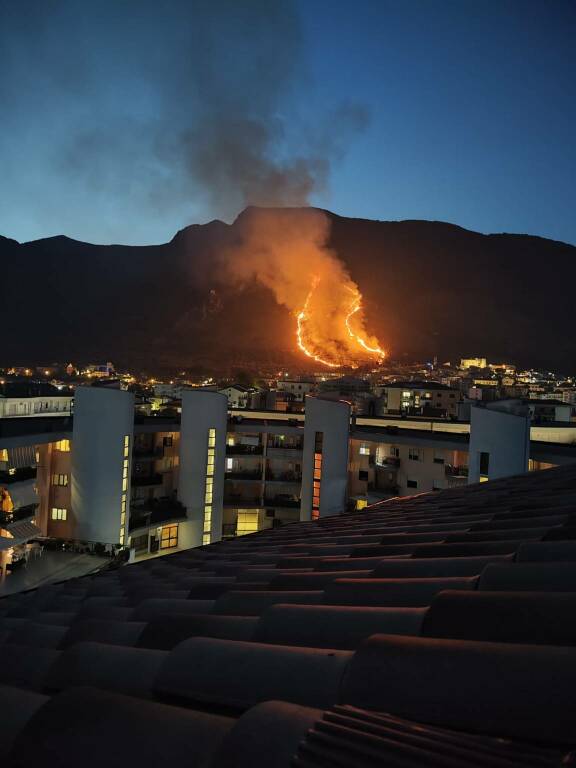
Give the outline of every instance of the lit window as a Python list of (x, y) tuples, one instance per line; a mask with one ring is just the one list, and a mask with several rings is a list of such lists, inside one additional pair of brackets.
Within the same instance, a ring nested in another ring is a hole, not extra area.
[(160, 549), (166, 549), (173, 548), (178, 546), (178, 525), (176, 525), (163, 527), (161, 530), (160, 545)]
[(370, 447), (366, 444), (361, 444), (360, 447), (359, 451), (360, 455), (370, 455)]
[(368, 503), (366, 499), (360, 499), (356, 500), (356, 509), (359, 510), (363, 509), (368, 506), (367, 505)]
[(57, 441), (54, 445), (54, 450), (60, 451), (63, 452), (69, 452), (70, 450), (70, 440), (68, 439), (62, 439), (64, 440)]
[(57, 521), (66, 521), (67, 517), (67, 509), (63, 508), (51, 507), (51, 519)]
[(8, 453), (7, 449), (0, 449), (0, 461), (3, 462), (7, 462), (8, 460)]
[(52, 474), (52, 486), (68, 486), (69, 478), (67, 474)]

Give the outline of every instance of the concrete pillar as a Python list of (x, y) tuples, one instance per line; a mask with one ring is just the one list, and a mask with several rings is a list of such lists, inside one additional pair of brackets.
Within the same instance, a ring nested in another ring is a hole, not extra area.
[(349, 438), (351, 408), (349, 403), (342, 401), (325, 400), (307, 395), (305, 402), (305, 415), (301, 499), (301, 520), (309, 520), (321, 516), (339, 514), (345, 510), (347, 497)]
[(182, 402), (178, 498), (187, 509), (188, 523), (180, 528), (185, 540), (179, 540), (179, 547), (191, 547), (221, 540), (227, 424), (227, 396), (221, 393), (196, 389), (189, 389), (182, 392)]
[(71, 504), (76, 523), (77, 539), (111, 544), (127, 543), (130, 499), (131, 458), (133, 439), (134, 409), (134, 394), (122, 390), (94, 387), (78, 387), (75, 392), (71, 466)]
[(530, 418), (527, 407), (518, 401), (502, 401), (483, 405), (479, 404), (471, 407), (469, 454), (469, 483), (476, 483), (486, 479), (490, 480), (527, 472), (530, 452)]

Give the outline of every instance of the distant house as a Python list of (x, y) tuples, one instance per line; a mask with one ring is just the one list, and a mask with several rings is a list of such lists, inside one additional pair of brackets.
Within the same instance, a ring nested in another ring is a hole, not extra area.
[(233, 384), (229, 386), (218, 390), (218, 392), (227, 396), (229, 408), (247, 408), (249, 397), (251, 390), (241, 385)]

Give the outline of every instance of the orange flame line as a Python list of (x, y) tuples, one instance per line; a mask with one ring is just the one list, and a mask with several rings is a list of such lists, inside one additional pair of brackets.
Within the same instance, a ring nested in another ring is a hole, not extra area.
[(317, 362), (332, 368), (336, 368), (340, 367), (339, 364), (325, 360), (318, 356), (308, 349), (303, 339), (304, 325), (308, 308), (312, 295), (318, 284), (318, 278), (314, 278), (312, 285), (305, 302), (304, 306), (297, 316), (297, 340), (298, 346), (303, 353)]
[(346, 327), (351, 338), (353, 339), (369, 353), (371, 354), (378, 355), (380, 359), (384, 359), (386, 355), (385, 351), (378, 347), (370, 347), (361, 336), (353, 332), (350, 326), (350, 320), (354, 314), (356, 314), (361, 308), (361, 298), (356, 298), (353, 302), (350, 310), (345, 319)]

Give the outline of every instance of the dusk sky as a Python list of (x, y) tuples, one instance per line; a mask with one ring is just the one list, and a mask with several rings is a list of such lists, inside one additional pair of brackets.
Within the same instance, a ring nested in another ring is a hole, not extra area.
[(61, 233), (90, 242), (154, 243), (169, 240), (180, 227), (217, 218), (229, 221), (247, 204), (299, 204), (307, 201), (347, 216), (381, 219), (437, 219), (483, 232), (523, 232), (576, 243), (576, 4), (571, 0), (334, 0), (197, 2), (137, 0), (0, 0), (0, 234), (23, 241)]

